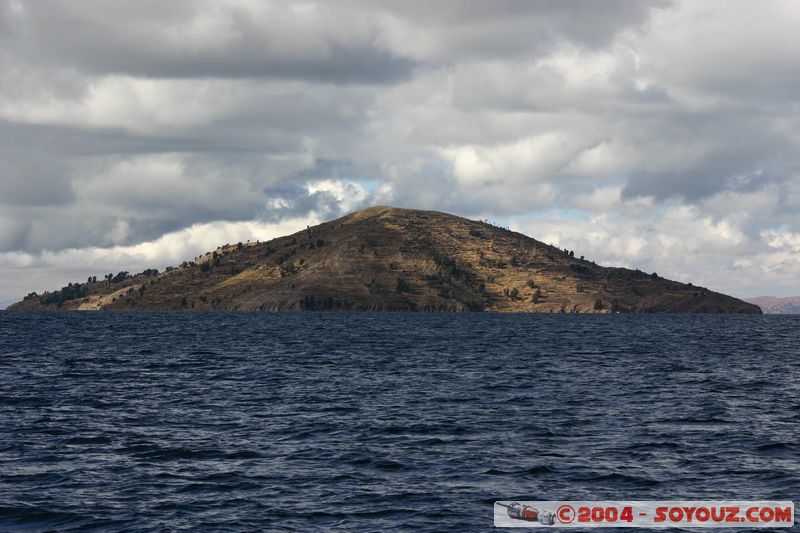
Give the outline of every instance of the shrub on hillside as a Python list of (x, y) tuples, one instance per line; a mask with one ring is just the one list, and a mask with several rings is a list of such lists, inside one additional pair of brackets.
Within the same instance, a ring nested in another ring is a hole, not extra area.
[(410, 290), (410, 286), (407, 281), (403, 278), (399, 278), (397, 279), (396, 288), (396, 293), (400, 294), (411, 291)]

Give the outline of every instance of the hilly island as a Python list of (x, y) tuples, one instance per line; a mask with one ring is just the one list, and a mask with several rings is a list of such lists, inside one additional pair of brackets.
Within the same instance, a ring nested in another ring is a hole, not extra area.
[(69, 285), (59, 290), (42, 294), (32, 293), (8, 309), (23, 310), (164, 310), (292, 311), (315, 310), (384, 311), (450, 311), (608, 313), (670, 312), (675, 313), (762, 313), (758, 306), (710, 290), (636, 270), (600, 266), (573, 253), (495, 225), (438, 212), (376, 206), (289, 235), (264, 242), (230, 244), (162, 272), (152, 269), (134, 275), (124, 272)]

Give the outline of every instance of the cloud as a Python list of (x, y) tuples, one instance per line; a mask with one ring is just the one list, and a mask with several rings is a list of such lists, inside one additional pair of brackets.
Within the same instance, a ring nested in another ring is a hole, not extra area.
[[(418, 1), (266, 2), (251, 0), (116, 3), (0, 0), (0, 252), (7, 261), (30, 260), (30, 268), (13, 267), (15, 280), (0, 287), (2, 302), (20, 296), (28, 286), (43, 287), (50, 271), (56, 284), (102, 260), (162, 263), (190, 250), (164, 238), (195, 240), (189, 228), (200, 228), (213, 239), (234, 240), (246, 224), (277, 226), (287, 220), (322, 220), (374, 203), (434, 209), (517, 223), (536, 238), (555, 239), (610, 263), (638, 265), (734, 292), (800, 293), (793, 263), (800, 263), (793, 239), (800, 231), (800, 131), (795, 102), (800, 85), (797, 3), (783, 0), (726, 2), (612, 0), (601, 5), (590, 1)], [(130, 254), (146, 242), (153, 254)]]
[(77, 4), (58, 1), (18, 4), (16, 9), (5, 9), (6, 18), (11, 24), (10, 50), (36, 65), (62, 65), (96, 75), (120, 74), (151, 78), (261, 78), (303, 79), (340, 83), (379, 83), (390, 82), (409, 74), (414, 64), (376, 45), (377, 31), (373, 21), (354, 10), (344, 10), (325, 4), (232, 1), (226, 3), (177, 0), (166, 5), (153, 1), (137, 2), (136, 6), (96, 1)]
[(547, 219), (513, 219), (512, 229), (539, 236), (546, 242), (575, 251), (576, 256), (583, 256), (604, 266), (624, 266), (657, 273), (661, 276), (745, 297), (752, 297), (763, 293), (767, 287), (779, 292), (795, 291), (800, 267), (795, 259), (800, 249), (800, 234), (768, 229), (755, 236), (747, 235), (734, 218), (716, 219), (704, 213), (702, 209), (674, 202), (656, 207), (650, 199), (620, 203), (614, 211), (585, 220), (567, 220), (554, 216)]
[[(287, 218), (278, 223), (266, 223), (258, 220), (237, 222), (216, 222), (196, 224), (174, 232), (167, 233), (154, 240), (127, 246), (88, 247), (35, 254), (13, 251), (0, 254), (0, 306), (4, 307), (32, 291), (41, 292), (55, 289), (74, 281), (81, 281), (90, 275), (101, 276), (110, 272), (115, 273), (124, 270), (136, 272), (155, 267), (163, 270), (166, 266), (177, 265), (214, 249), (221, 244), (259, 240), (264, 241), (283, 235), (290, 234), (322, 221), (314, 212), (300, 218)], [(117, 232), (117, 227), (109, 230)], [(24, 279), (25, 285), (19, 284)]]

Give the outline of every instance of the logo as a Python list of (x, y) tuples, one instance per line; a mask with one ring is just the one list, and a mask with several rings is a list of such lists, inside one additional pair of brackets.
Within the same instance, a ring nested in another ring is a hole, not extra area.
[(573, 507), (569, 505), (561, 505), (556, 512), (557, 517), (559, 522), (563, 524), (568, 524), (574, 521), (575, 517), (575, 511)]
[(794, 526), (794, 503), (790, 501), (726, 501), (496, 501), (494, 507), (494, 523), (496, 527), (607, 527), (637, 527), (644, 528), (683, 527), (704, 528), (736, 527), (759, 528), (785, 528)]

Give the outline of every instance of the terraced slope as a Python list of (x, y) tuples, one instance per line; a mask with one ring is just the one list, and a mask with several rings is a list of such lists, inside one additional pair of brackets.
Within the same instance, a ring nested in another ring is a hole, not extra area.
[(151, 272), (80, 284), (43, 295), (33, 294), (10, 308), (19, 309), (143, 310), (147, 309), (273, 311), (298, 310), (387, 310), (537, 312), (591, 312), (761, 313), (758, 307), (729, 296), (687, 284), (628, 269), (603, 267), (521, 234), (485, 223), (442, 213), (379, 206), (370, 208), (267, 242), (223, 246), (193, 262), (159, 273)]

